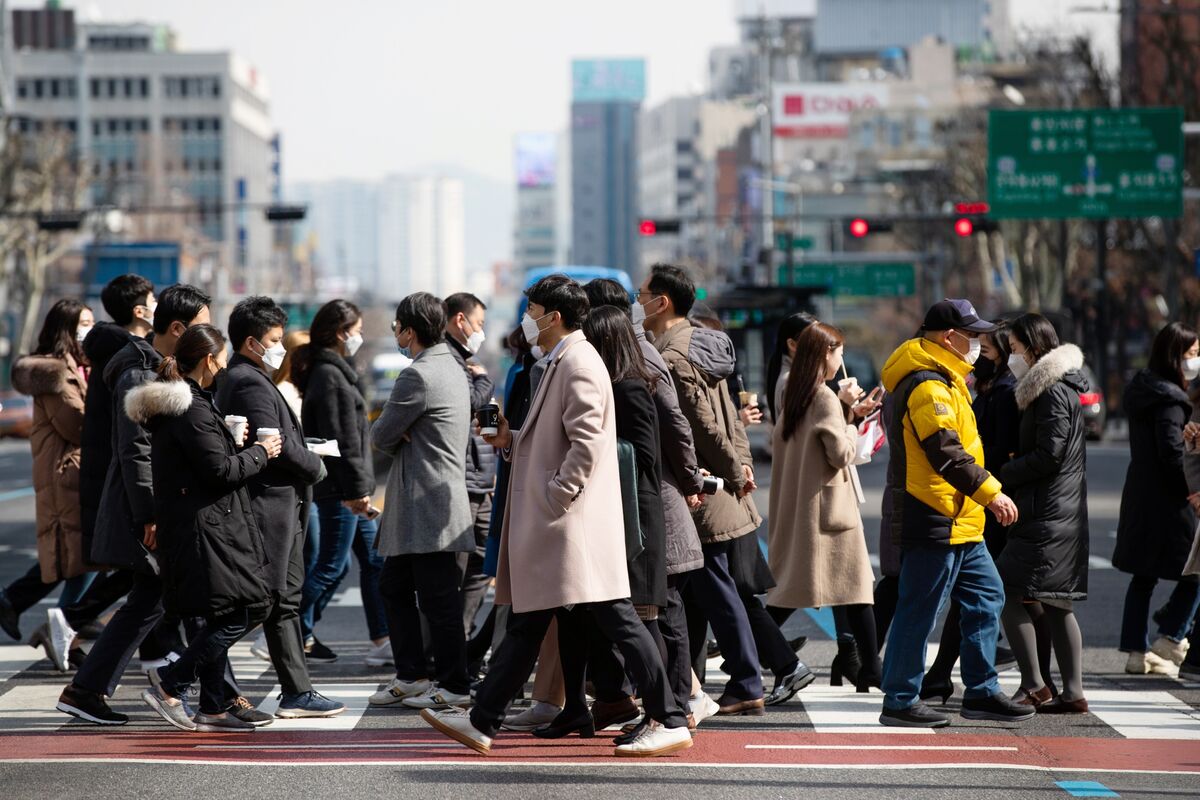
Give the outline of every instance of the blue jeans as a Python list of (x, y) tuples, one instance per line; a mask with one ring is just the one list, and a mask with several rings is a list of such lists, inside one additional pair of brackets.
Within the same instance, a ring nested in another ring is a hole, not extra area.
[(893, 710), (908, 709), (917, 701), (925, 670), (926, 643), (947, 600), (952, 597), (961, 608), (961, 674), (965, 687), (964, 698), (984, 698), (1000, 691), (995, 666), (996, 643), (999, 631), (999, 616), (1005, 597), (1002, 582), (984, 542), (959, 545), (931, 545), (906, 547), (902, 553), (898, 602), (888, 638), (883, 667), (884, 707)]
[[(1124, 604), (1119, 650), (1126, 652), (1145, 652), (1150, 651), (1149, 620), (1152, 598), (1158, 579), (1151, 576), (1135, 576), (1131, 577)], [(1178, 643), (1187, 639), (1192, 622), (1200, 605), (1200, 585), (1193, 581), (1177, 581), (1166, 603), (1156, 615), (1159, 635), (1170, 639)]]
[(316, 501), (320, 521), (320, 530), (316, 562), (313, 568), (307, 572), (302, 594), (300, 617), (302, 633), (305, 639), (311, 637), (319, 612), (331, 601), (348, 569), (351, 552), (357, 557), (360, 569), (360, 585), (369, 633), (372, 640), (387, 637), (387, 624), (382, 600), (379, 593), (379, 576), (383, 563), (374, 546), (377, 529), (376, 522), (353, 514), (334, 497)]

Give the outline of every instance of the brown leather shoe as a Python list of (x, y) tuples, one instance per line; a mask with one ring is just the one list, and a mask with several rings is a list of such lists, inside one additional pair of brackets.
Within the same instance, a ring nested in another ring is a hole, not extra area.
[(1041, 689), (1031, 692), (1022, 687), (1012, 698), (1014, 702), (1023, 705), (1031, 706), (1038, 708), (1053, 699), (1053, 695), (1049, 687), (1043, 686)]
[(597, 732), (611, 725), (633, 721), (639, 718), (640, 714), (639, 708), (630, 696), (614, 702), (594, 701), (591, 710)]
[(723, 696), (717, 702), (720, 708), (716, 715), (729, 716), (760, 716), (765, 714), (765, 702), (763, 697), (752, 700), (741, 700), (734, 698)]
[(1060, 696), (1036, 707), (1039, 714), (1080, 714), (1088, 712), (1088, 702), (1083, 698), (1073, 701), (1066, 701)]

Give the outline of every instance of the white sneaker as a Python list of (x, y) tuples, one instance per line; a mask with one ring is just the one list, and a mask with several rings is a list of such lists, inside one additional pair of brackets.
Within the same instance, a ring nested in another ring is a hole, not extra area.
[(439, 711), (428, 709), (421, 710), (421, 717), (430, 725), (445, 735), (483, 755), (489, 755), (492, 742), (492, 738), (477, 730), (470, 721), (469, 711), (459, 708), (452, 708)]
[(505, 730), (516, 732), (528, 732), (549, 724), (561, 713), (562, 709), (555, 705), (537, 700), (534, 705), (524, 711), (507, 715), (501, 727)]
[(1154, 642), (1151, 649), (1151, 653), (1177, 666), (1182, 663), (1189, 649), (1186, 641), (1182, 642), (1176, 642), (1164, 636), (1160, 636)]
[(388, 706), (400, 704), (405, 698), (426, 692), (432, 687), (432, 683), (424, 678), (410, 683), (394, 677), (384, 688), (370, 696), (369, 704), (375, 706)]
[(143, 660), (140, 662), (141, 672), (148, 672), (153, 669), (164, 667), (180, 658), (180, 654), (171, 651), (163, 658), (149, 661)]
[(59, 671), (68, 672), (68, 657), (70, 646), (75, 638), (76, 633), (67, 622), (61, 608), (49, 608), (48, 613), (48, 636), (44, 642), (48, 655)]
[(1177, 675), (1179, 669), (1171, 661), (1164, 659), (1152, 652), (1145, 653), (1130, 652), (1125, 667), (1125, 673), (1138, 675), (1151, 674), (1159, 674), (1173, 677)]
[(675, 728), (667, 728), (657, 721), (652, 721), (633, 742), (615, 747), (614, 755), (629, 757), (656, 757), (665, 755), (692, 747), (693, 743), (692, 737), (686, 726)]
[(368, 653), (365, 660), (366, 665), (375, 667), (388, 666), (394, 666), (394, 662), (390, 642), (390, 640), (385, 640), (382, 644), (373, 647)]
[(699, 694), (689, 698), (689, 711), (693, 716), (697, 726), (706, 719), (713, 716), (719, 712), (720, 706), (706, 694), (702, 692)]
[(271, 658), (265, 632), (261, 631), (259, 633), (252, 642), (250, 649), (251, 654), (264, 661), (270, 662)]
[(457, 694), (442, 689), (435, 684), (429, 688), (426, 692), (409, 696), (403, 699), (402, 703), (405, 707), (417, 709), (443, 709), (453, 706), (463, 706), (471, 704), (471, 694)]

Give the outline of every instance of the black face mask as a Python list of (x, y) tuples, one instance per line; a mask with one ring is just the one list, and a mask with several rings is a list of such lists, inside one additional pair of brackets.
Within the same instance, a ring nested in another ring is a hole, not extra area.
[(997, 376), (997, 365), (989, 358), (980, 358), (975, 365), (974, 370), (977, 385), (987, 383)]

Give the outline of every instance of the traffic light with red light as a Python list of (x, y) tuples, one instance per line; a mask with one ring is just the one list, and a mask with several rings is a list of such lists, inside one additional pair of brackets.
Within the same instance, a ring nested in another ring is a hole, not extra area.
[(848, 229), (850, 234), (856, 238), (862, 238), (868, 235), (870, 231), (870, 226), (866, 219), (857, 218), (850, 221)]
[(956, 220), (954, 224), (954, 230), (959, 237), (969, 237), (974, 233), (975, 227), (974, 223), (970, 217), (961, 217)]
[(850, 236), (856, 239), (862, 239), (872, 234), (890, 232), (894, 228), (891, 219), (875, 218), (863, 218), (859, 217), (844, 221), (844, 230)]
[(678, 219), (642, 219), (639, 224), (639, 231), (640, 235), (650, 237), (663, 234), (676, 234), (680, 232), (682, 222)]

